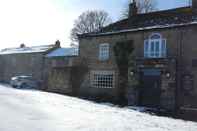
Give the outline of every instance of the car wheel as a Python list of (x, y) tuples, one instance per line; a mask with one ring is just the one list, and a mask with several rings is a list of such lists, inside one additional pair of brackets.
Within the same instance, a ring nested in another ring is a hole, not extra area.
[(16, 85), (12, 85), (13, 88), (17, 88), (17, 86)]
[(22, 83), (20, 86), (20, 88), (27, 88), (29, 86), (25, 83)]

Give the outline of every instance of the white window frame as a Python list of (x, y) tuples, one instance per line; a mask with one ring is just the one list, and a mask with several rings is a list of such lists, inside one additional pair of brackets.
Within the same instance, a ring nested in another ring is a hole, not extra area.
[[(145, 40), (144, 43), (144, 57), (147, 58), (165, 58), (166, 56), (166, 49), (167, 51), (166, 44), (166, 39), (163, 39), (161, 35), (157, 33), (152, 34), (149, 38), (150, 39)], [(152, 39), (153, 35), (154, 36), (156, 35), (159, 37), (156, 39)], [(158, 45), (158, 49), (157, 47)]]
[(109, 45), (108, 43), (103, 43), (105, 44), (100, 44), (99, 47), (99, 60), (104, 61), (109, 59), (109, 48), (110, 50)]
[(114, 71), (92, 71), (90, 72), (90, 76), (91, 86), (94, 88), (101, 88), (105, 89), (109, 88), (107, 89), (114, 88), (115, 86), (115, 75)]

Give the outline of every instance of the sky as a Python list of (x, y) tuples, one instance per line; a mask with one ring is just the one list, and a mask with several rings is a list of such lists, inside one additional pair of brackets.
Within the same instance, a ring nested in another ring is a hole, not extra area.
[[(39, 45), (54, 44), (56, 40), (60, 40), (63, 47), (67, 47), (71, 44), (70, 37), (70, 31), (73, 27), (74, 21), (81, 13), (87, 10), (104, 10), (109, 13), (113, 21), (119, 20), (121, 12), (126, 5), (126, 0), (0, 0), (0, 49), (12, 47), (19, 47), (20, 44), (23, 43), (27, 46), (34, 46)], [(187, 0), (157, 0), (157, 8), (161, 10), (179, 7), (187, 5)]]

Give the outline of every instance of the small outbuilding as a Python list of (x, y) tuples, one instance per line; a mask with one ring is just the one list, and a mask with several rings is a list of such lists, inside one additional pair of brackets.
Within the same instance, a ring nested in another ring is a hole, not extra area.
[(77, 58), (78, 54), (78, 49), (74, 48), (59, 48), (51, 52), (45, 56), (46, 61), (45, 62), (45, 76), (46, 76), (45, 80), (47, 84), (47, 91), (60, 93), (65, 94), (72, 94), (73, 90), (72, 89), (72, 74), (71, 74), (73, 66), (75, 65), (74, 62)]

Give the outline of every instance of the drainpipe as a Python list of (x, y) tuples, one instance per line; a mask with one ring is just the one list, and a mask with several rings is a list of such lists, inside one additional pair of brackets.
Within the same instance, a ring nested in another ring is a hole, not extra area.
[(180, 40), (178, 44), (177, 53), (178, 53), (177, 56), (177, 64), (176, 62), (177, 66), (176, 64), (177, 70), (177, 85), (175, 95), (176, 93), (176, 105), (175, 110), (178, 115), (178, 111), (179, 112), (181, 105), (181, 100), (182, 96), (181, 98), (182, 94), (181, 96), (182, 82), (182, 65), (183, 49), (183, 34), (184, 34), (183, 30), (180, 30)]

